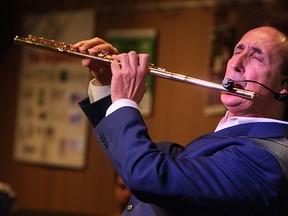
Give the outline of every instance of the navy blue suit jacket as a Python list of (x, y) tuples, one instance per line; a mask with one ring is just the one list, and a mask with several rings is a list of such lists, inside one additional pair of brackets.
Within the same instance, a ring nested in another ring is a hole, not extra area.
[[(130, 107), (123, 107), (104, 118), (106, 109), (111, 103), (111, 97), (107, 97), (91, 105), (87, 99), (79, 104), (93, 125), (95, 136), (117, 171), (121, 176), (128, 187), (134, 195), (129, 206), (123, 215), (151, 216), (156, 215), (276, 215), (288, 215), (287, 206), (287, 184), (285, 175), (287, 163), (281, 166), (281, 159), (277, 156), (287, 152), (287, 142), (275, 142), (274, 140), (286, 139), (288, 135), (288, 125), (276, 123), (252, 123), (235, 126), (205, 135), (194, 140), (187, 144), (185, 148), (177, 144), (168, 142), (157, 144), (150, 139), (147, 128), (138, 110)], [(261, 140), (267, 141), (273, 145), (280, 145), (276, 154), (261, 145)]]

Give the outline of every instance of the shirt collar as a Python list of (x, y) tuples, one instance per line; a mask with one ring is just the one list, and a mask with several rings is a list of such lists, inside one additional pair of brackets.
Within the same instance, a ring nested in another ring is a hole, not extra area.
[(225, 116), (221, 119), (215, 130), (215, 132), (229, 127), (238, 125), (247, 123), (262, 122), (272, 122), (277, 123), (288, 124), (288, 122), (274, 119), (268, 118), (250, 117), (242, 117), (238, 116), (228, 117), (227, 118), (228, 112), (226, 112)]

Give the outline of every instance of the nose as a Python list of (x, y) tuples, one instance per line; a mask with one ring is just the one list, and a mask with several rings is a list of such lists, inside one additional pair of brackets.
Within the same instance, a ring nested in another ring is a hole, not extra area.
[(231, 69), (236, 72), (240, 72), (241, 73), (245, 72), (245, 68), (244, 66), (245, 62), (245, 58), (244, 54), (239, 54), (235, 55), (229, 60), (230, 62)]

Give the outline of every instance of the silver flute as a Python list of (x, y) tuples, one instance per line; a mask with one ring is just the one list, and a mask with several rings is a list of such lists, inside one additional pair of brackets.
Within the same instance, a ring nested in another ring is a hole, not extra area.
[[(48, 39), (41, 37), (37, 37), (30, 35), (27, 37), (22, 37), (16, 36), (13, 40), (17, 43), (30, 46), (37, 48), (43, 49), (48, 51), (60, 53), (66, 55), (72, 56), (80, 58), (88, 58), (100, 61), (104, 64), (110, 64), (113, 60), (112, 56), (107, 52), (103, 51), (97, 54), (93, 54), (86, 51), (81, 51), (77, 48), (72, 47), (72, 44), (68, 44), (66, 43)], [(165, 69), (157, 67), (153, 64), (149, 64), (149, 73), (152, 75), (163, 78), (180, 82), (211, 89), (218, 90), (224, 93), (235, 95), (248, 99), (252, 99), (256, 97), (256, 93), (251, 91), (235, 88), (229, 90), (223, 87), (223, 85), (203, 80), (172, 72), (170, 72)]]

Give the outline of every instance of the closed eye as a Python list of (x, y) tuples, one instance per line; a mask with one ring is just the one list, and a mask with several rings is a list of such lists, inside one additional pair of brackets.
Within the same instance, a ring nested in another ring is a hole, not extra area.
[(252, 53), (252, 57), (257, 60), (261, 62), (264, 62), (264, 59), (262, 55), (258, 53), (254, 53), (253, 55)]

